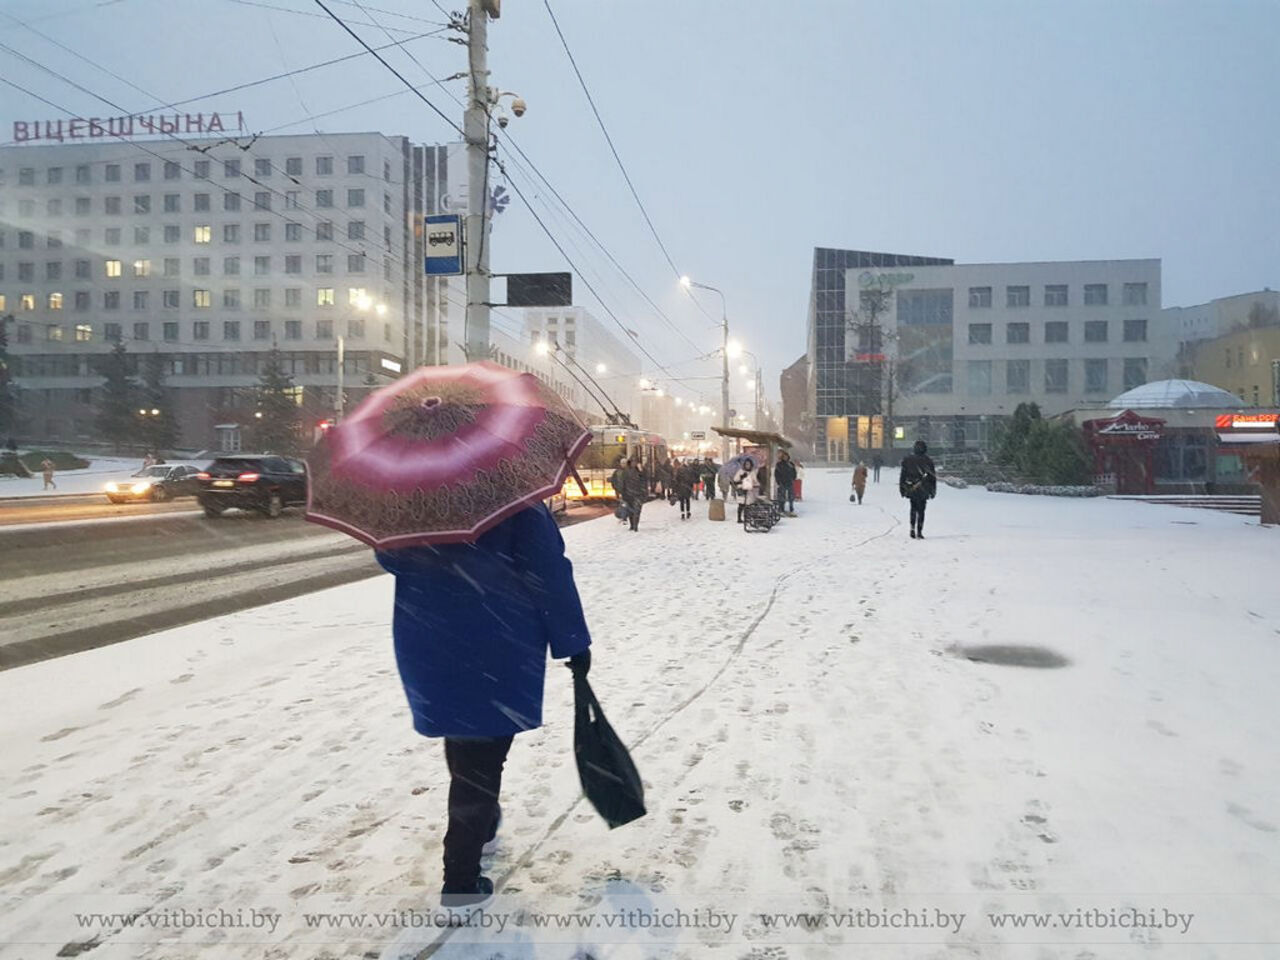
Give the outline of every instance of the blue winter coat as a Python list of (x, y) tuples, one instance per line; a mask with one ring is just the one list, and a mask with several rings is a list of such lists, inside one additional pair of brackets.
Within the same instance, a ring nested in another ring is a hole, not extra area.
[(499, 737), (540, 726), (547, 648), (556, 659), (586, 651), (591, 642), (573, 575), (556, 522), (544, 505), (520, 511), (480, 537), (475, 543), (416, 547), (376, 552), (379, 563), (397, 578), (393, 629), (396, 658), (417, 731), (428, 737)]

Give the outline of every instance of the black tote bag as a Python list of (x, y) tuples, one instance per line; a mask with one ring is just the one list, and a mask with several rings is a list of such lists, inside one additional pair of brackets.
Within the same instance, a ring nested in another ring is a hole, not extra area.
[(585, 676), (574, 674), (575, 707), (575, 755), (581, 783), (586, 796), (611, 829), (628, 823), (645, 815), (642, 781), (627, 749), (608, 722), (592, 689)]

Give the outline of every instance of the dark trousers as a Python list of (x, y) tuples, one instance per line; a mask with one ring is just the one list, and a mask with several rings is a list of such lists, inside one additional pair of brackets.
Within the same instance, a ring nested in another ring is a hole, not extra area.
[(928, 501), (928, 497), (910, 497), (910, 518), (911, 528), (918, 532), (922, 531), (926, 507)]
[(873, 465), (873, 478), (874, 482), (880, 482), (880, 473), (881, 467), (878, 465)]
[(628, 500), (626, 503), (628, 509), (630, 528), (632, 530), (638, 530), (638, 526), (642, 507), (641, 501), (637, 500)]
[(679, 503), (682, 515), (689, 515), (691, 512), (691, 504), (692, 494), (689, 493), (678, 496)]
[(448, 826), (444, 841), (444, 882), (446, 886), (464, 888), (473, 885), (480, 874), (480, 863), (483, 845), (490, 839), (497, 824), (502, 771), (513, 737), (495, 738), (445, 738), (445, 753), (451, 780), (448, 798)]
[(780, 510), (785, 507), (789, 512), (794, 512), (794, 487), (793, 482), (779, 482), (777, 489), (777, 495), (776, 502)]

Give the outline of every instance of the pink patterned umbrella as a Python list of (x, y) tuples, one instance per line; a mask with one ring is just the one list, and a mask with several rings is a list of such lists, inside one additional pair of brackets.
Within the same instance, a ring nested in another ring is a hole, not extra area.
[(457, 366), (424, 367), (367, 397), (346, 419), (329, 431), (309, 457), (310, 479), (306, 520), (336, 528), (380, 550), (422, 544), (472, 541), (507, 517), (559, 490), (591, 436), (562, 398), (530, 374), (519, 373), (486, 361)]

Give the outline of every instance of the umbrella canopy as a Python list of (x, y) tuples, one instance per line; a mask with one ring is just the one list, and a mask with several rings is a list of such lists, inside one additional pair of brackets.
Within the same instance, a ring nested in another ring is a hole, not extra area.
[(512, 514), (558, 491), (591, 435), (561, 398), (533, 376), (483, 361), (459, 366), (424, 367), (367, 397), (351, 414), (327, 434), (308, 459), (310, 478), (306, 519), (341, 530), (376, 548), (471, 541)]
[(754, 468), (759, 466), (755, 458), (748, 454), (740, 454), (727, 461), (719, 470), (718, 477), (722, 479), (726, 485), (732, 483), (736, 475), (749, 464)]

